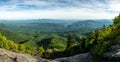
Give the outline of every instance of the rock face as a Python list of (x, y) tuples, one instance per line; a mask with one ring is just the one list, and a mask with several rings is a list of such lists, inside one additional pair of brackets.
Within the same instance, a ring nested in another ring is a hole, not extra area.
[(25, 54), (17, 53), (13, 52), (3, 49), (0, 48), (0, 62), (54, 62), (46, 59), (40, 58), (39, 59), (35, 57)]
[[(36, 58), (32, 56), (25, 54), (17, 53), (13, 52), (3, 49), (0, 48), (0, 62), (87, 62), (91, 60), (91, 55), (90, 57), (88, 53), (83, 54), (79, 54), (74, 56), (69, 57), (59, 58), (52, 60), (51, 61), (46, 59), (40, 58)], [(93, 62), (93, 61), (92, 60), (92, 62)]]
[(0, 62), (37, 62), (37, 60), (31, 56), (26, 54), (15, 53), (10, 51), (6, 50), (0, 48)]
[(88, 53), (84, 53), (86, 54), (81, 54), (69, 57), (67, 57), (55, 59), (52, 61), (59, 62), (88, 62), (89, 61), (88, 57)]
[(120, 45), (113, 45), (113, 47), (112, 45), (107, 53), (105, 53), (106, 58), (107, 56), (116, 57), (120, 57)]
[(101, 60), (93, 58), (90, 54), (89, 56), (89, 53), (83, 53), (85, 54), (80, 54), (69, 57), (60, 58), (52, 60), (54, 61), (52, 62), (109, 62), (111, 61)]
[[(80, 54), (69, 57), (58, 58), (51, 60), (49, 60), (41, 58), (36, 58), (32, 56), (25, 54), (17, 53), (6, 50), (0, 48), (0, 62), (116, 62), (118, 61), (111, 61), (99, 60), (94, 58), (90, 55), (89, 54), (89, 53)], [(111, 48), (116, 49), (116, 47), (119, 49), (117, 45), (115, 48), (115, 46)], [(114, 54), (115, 54), (114, 52), (113, 56), (114, 58)], [(120, 56), (119, 54), (118, 52), (118, 56)], [(108, 54), (110, 53), (105, 53)], [(120, 62), (119, 60), (118, 62), (119, 62)]]
[(0, 62), (38, 62), (36, 61), (38, 60), (33, 57), (29, 55), (25, 54), (16, 53), (6, 50), (0, 48)]
[(109, 58), (113, 60), (119, 60), (120, 62), (120, 45), (114, 45), (110, 47), (108, 52), (106, 54), (105, 52), (105, 57)]

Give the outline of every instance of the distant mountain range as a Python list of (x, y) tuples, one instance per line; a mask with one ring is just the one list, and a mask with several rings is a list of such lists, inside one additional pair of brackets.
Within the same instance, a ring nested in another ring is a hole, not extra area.
[(32, 41), (36, 42), (34, 41), (40, 41), (47, 38), (52, 38), (50, 37), (53, 33), (56, 37), (56, 35), (61, 37), (65, 37), (68, 33), (73, 33), (76, 39), (78, 40), (81, 34), (82, 35), (87, 35), (87, 33), (92, 32), (90, 31), (95, 30), (103, 28), (108, 26), (112, 24), (114, 22), (111, 20), (59, 20), (45, 19), (41, 19), (39, 20), (29, 20), (13, 21), (0, 21), (0, 32), (2, 32), (2, 34), (6, 36), (8, 39), (13, 40), (18, 43), (18, 42), (22, 42), (28, 40), (26, 39), (31, 39), (31, 36), (36, 39)]
[(6, 28), (12, 31), (14, 30), (12, 29), (16, 29), (20, 31), (19, 32), (23, 30), (35, 31), (48, 32), (64, 32), (74, 31), (78, 30), (76, 31), (80, 30), (78, 31), (85, 30), (92, 30), (96, 29), (103, 28), (103, 26), (108, 26), (112, 24), (113, 23), (112, 20), (104, 20), (106, 19), (100, 20), (58, 20), (52, 19), (54, 20), (50, 19), (39, 19), (37, 20), (23, 20), (19, 21), (21, 20), (17, 21), (1, 21), (0, 27), (3, 26), (2, 29), (5, 25), (5, 29)]

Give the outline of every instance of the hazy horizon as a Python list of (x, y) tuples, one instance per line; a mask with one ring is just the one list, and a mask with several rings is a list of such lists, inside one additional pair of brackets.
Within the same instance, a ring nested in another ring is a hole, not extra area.
[(88, 20), (93, 21), (102, 21), (100, 20), (104, 21), (102, 20), (112, 21), (114, 19), (0, 19), (0, 21), (29, 21), (27, 20), (32, 21), (47, 21), (45, 20), (50, 21), (90, 21)]

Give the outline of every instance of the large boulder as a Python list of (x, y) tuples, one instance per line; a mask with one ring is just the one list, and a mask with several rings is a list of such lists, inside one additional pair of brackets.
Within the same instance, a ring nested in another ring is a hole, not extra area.
[(36, 60), (35, 58), (31, 56), (26, 54), (16, 53), (6, 50), (0, 48), (0, 62), (37, 62), (37, 58)]

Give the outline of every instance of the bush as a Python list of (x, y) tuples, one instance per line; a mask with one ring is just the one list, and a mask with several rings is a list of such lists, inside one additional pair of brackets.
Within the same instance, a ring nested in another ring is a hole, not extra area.
[(96, 45), (90, 52), (91, 55), (97, 58), (101, 58), (100, 59), (104, 58), (104, 54), (107, 50), (110, 45), (110, 43), (111, 42), (107, 41), (105, 42), (104, 42), (101, 44)]

